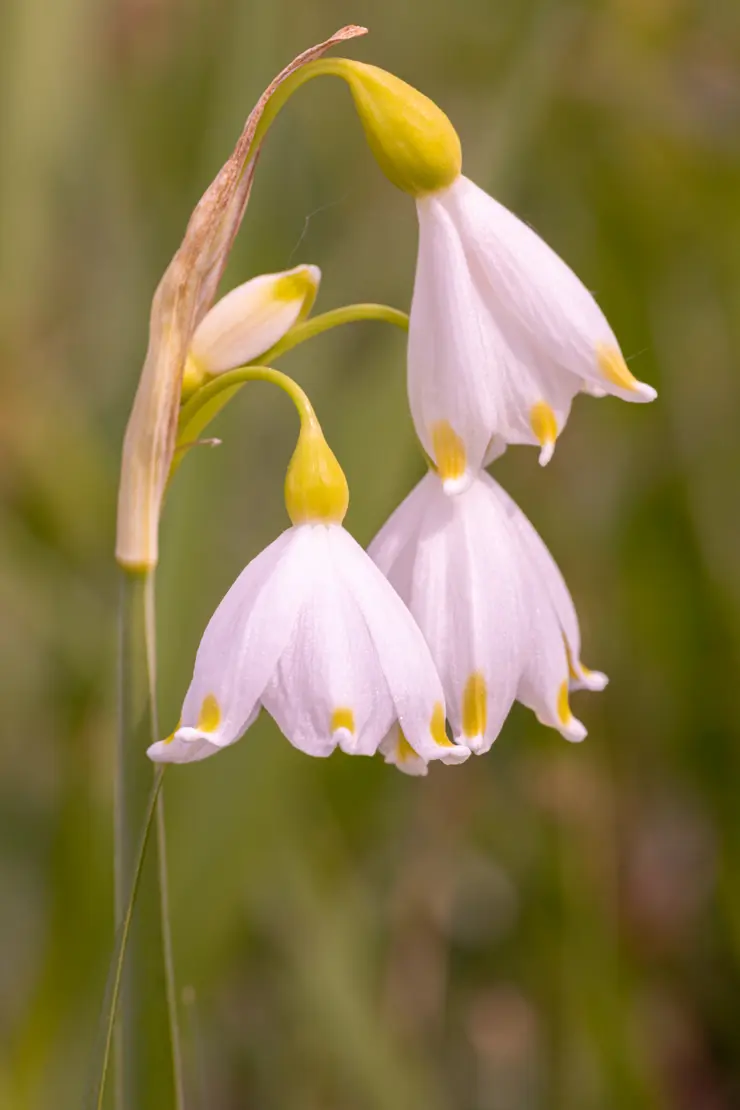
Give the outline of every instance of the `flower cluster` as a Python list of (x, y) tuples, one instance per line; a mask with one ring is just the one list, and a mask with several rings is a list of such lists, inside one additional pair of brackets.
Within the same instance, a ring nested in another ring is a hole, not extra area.
[(311, 755), (384, 753), (386, 761), (411, 774), (423, 774), (432, 759), (454, 764), (490, 749), (516, 699), (571, 741), (581, 741), (587, 730), (572, 714), (568, 696), (573, 689), (602, 690), (608, 679), (583, 665), (577, 614), (562, 575), (531, 523), (485, 468), (511, 444), (537, 444), (543, 466), (550, 460), (578, 392), (649, 402), (656, 392), (632, 376), (603, 312), (573, 271), (526, 225), (461, 174), (460, 142), (448, 118), (424, 96), (380, 69), (341, 59), (309, 63), (320, 72), (342, 77), (348, 83), (372, 151), (389, 179), (415, 198), (419, 221), (419, 250), (408, 335), (408, 393), (413, 423), (431, 468), (364, 552), (342, 525), (349, 497), (344, 474), (324, 438), (308, 398), (288, 377), (255, 362), (280, 349), (310, 313), (321, 275), (315, 266), (259, 277), (230, 292), (206, 314), (191, 337), (182, 386), (190, 427), (201, 428), (193, 412), (214, 404), (220, 374), (229, 387), (254, 378), (270, 379), (291, 395), (302, 421), (298, 444), (288, 469), (285, 492), (291, 526), (247, 566), (218, 607), (202, 638), (180, 722), (171, 736), (148, 749), (153, 761), (198, 761), (239, 739), (264, 707), (293, 745)]

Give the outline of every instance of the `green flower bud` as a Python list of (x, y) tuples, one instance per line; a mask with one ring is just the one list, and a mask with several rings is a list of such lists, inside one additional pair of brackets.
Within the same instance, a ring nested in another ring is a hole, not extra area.
[(326, 441), (315, 417), (306, 417), (302, 414), (299, 438), (286, 475), (285, 486), (285, 502), (287, 511), (292, 523), (296, 525), (307, 523), (341, 523), (347, 511), (349, 500), (349, 492), (347, 482), (341, 467)]
[(452, 184), (461, 172), (461, 147), (459, 137), (449, 119), (434, 102), (400, 79), (377, 67), (346, 59), (330, 59), (318, 64), (344, 78), (349, 86), (371, 150), (386, 177), (399, 188), (415, 197), (441, 190)]

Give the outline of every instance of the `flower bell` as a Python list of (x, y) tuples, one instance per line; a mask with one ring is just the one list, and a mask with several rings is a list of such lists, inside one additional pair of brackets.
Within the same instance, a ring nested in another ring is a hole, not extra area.
[(580, 390), (599, 397), (609, 393), (630, 401), (652, 401), (656, 390), (636, 379), (628, 369), (613, 331), (590, 293), (563, 260), (529, 227), (462, 175), (460, 144), (451, 122), (433, 102), (388, 72), (343, 59), (333, 59), (316, 64), (347, 79), (371, 149), (387, 177), (416, 200), (420, 229), (418, 261), (409, 327), (408, 384), (411, 411), (419, 438), (450, 492), (458, 490), (509, 443), (539, 444), (541, 465), (552, 457), (556, 440), (567, 420), (573, 398)]
[(312, 265), (300, 265), (290, 270), (279, 273), (260, 275), (234, 288), (213, 306), (195, 330), (188, 355), (183, 378), (183, 396), (187, 397), (209, 378), (252, 361), (275, 345), (294, 325), (304, 319), (310, 312), (316, 297), (321, 277), (319, 268)]
[[(613, 331), (590, 293), (572, 271), (533, 230), (462, 175), (449, 188), (417, 199), (420, 233), (417, 267), (410, 319), (408, 358), (408, 388), (413, 419), (422, 443), (444, 477), (451, 469), (478, 469), (490, 460), (493, 450), (509, 443), (540, 444), (540, 464), (550, 461), (557, 438), (566, 423), (574, 396), (581, 390), (600, 397), (608, 393), (629, 401), (645, 402), (655, 399), (655, 389), (637, 380), (628, 369)], [(453, 437), (461, 445), (451, 453), (444, 447)]]
[[(436, 758), (451, 764), (466, 760), (470, 750), (447, 739), (443, 690), (424, 638), (395, 590), (341, 524), (349, 503), (345, 477), (326, 441), (304, 394), (301, 435), (286, 476), (286, 506), (293, 525), (247, 566), (218, 607), (202, 638), (179, 724), (172, 736), (151, 746), (148, 755), (157, 762), (187, 762), (203, 759), (238, 740), (264, 706), (294, 746), (313, 756), (329, 756), (337, 746), (351, 754), (373, 755), (392, 729), (410, 751), (409, 770)], [(272, 370), (272, 380), (290, 381)], [(301, 392), (291, 383), (294, 397)]]
[(456, 740), (478, 754), (490, 749), (515, 699), (533, 709), (542, 723), (558, 729), (568, 740), (579, 741), (587, 734), (583, 725), (571, 714), (568, 691), (582, 687), (598, 691), (606, 685), (606, 676), (586, 669), (580, 661), (580, 632), (573, 603), (560, 571), (533, 526), (499, 485), (484, 472), (475, 477), (464, 491), (450, 497), (437, 475), (430, 472), (402, 503), (370, 545), (369, 553), (410, 609), (426, 639), (442, 680), (452, 730)]

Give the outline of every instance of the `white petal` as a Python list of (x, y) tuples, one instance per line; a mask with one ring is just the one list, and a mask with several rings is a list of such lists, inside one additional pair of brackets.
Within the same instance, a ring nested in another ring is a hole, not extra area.
[(572, 741), (581, 741), (586, 735), (586, 728), (572, 714), (568, 701), (569, 681), (569, 660), (563, 628), (549, 590), (552, 580), (551, 575), (541, 573), (543, 568), (530, 557), (529, 536), (527, 543), (523, 542), (518, 520), (519, 512), (512, 501), (501, 496), (502, 492), (487, 474), (482, 481), (492, 502), (496, 501), (506, 515), (512, 555), (518, 561), (527, 616), (526, 632), (528, 641), (524, 651), (524, 667), (519, 682), (516, 696), (519, 701), (534, 711), (541, 723), (557, 729), (563, 736)]
[[(162, 741), (157, 742), (149, 747), (147, 754), (154, 762), (185, 763), (200, 761), (220, 751), (223, 746), (211, 742), (203, 737), (203, 733), (196, 729), (181, 728), (170, 737)], [(261, 706), (257, 705), (251, 716), (247, 721), (242, 731), (246, 732), (259, 714)]]
[[(535, 711), (542, 722), (556, 728), (570, 740), (581, 740), (587, 732), (572, 715), (568, 702), (569, 664), (573, 665), (571, 688), (602, 689), (607, 677), (584, 669), (579, 659), (580, 633), (573, 603), (560, 572), (536, 531), (507, 494), (487, 474), (481, 474), (461, 496), (446, 496), (437, 476), (430, 474), (419, 483), (371, 544), (370, 550), (415, 617), (429, 645), (444, 686), (448, 713), (455, 735), (475, 752), (488, 751), (516, 697)], [(386, 746), (391, 759), (395, 749), (392, 736)]]
[(448, 763), (462, 762), (470, 754), (467, 747), (450, 743), (444, 736), (444, 697), (441, 684), (424, 638), (409, 612), (394, 589), (367, 555), (348, 533), (338, 529), (334, 543), (343, 550), (335, 565), (348, 588), (353, 594), (362, 613), (395, 707), (395, 714), (405, 738), (417, 754), (426, 761), (439, 758)]
[(395, 766), (404, 773), (411, 776), (425, 776), (428, 772), (428, 764), (410, 746), (401, 732), (399, 725), (395, 724), (381, 743), (379, 750), (383, 755), (386, 763)]
[(486, 468), (499, 458), (503, 456), (507, 449), (507, 443), (501, 435), (494, 434), (491, 438), (483, 463)]
[(560, 570), (545, 544), (529, 520), (504, 489), (487, 474), (483, 479), (506, 511), (512, 526), (521, 540), (524, 556), (528, 561), (534, 574), (541, 580), (558, 619), (568, 651), (568, 659), (571, 675), (571, 689), (584, 687), (596, 691), (604, 689), (609, 679), (601, 672), (591, 671), (580, 662), (581, 640), (579, 623), (573, 600)]
[(263, 691), (291, 634), (305, 591), (301, 568), (303, 538), (299, 529), (288, 529), (246, 567), (222, 601), (207, 626), (197, 653), (193, 677), (184, 701), (181, 722), (172, 741), (153, 745), (148, 754), (155, 760), (181, 762), (204, 757), (237, 740), (256, 716)]
[(495, 417), (486, 377), (490, 345), (486, 334), (487, 312), (472, 281), (461, 242), (450, 217), (438, 200), (430, 196), (418, 202), (419, 244), (415, 283), (410, 316), (408, 350), (408, 388), (411, 411), (418, 435), (427, 453), (444, 472), (445, 467), (444, 446), (439, 444), (440, 430), (446, 426), (463, 442), (464, 454), (460, 461), (460, 475), (467, 469), (479, 470), (488, 445)]
[(350, 754), (373, 755), (395, 718), (394, 706), (374, 646), (358, 603), (342, 577), (344, 547), (341, 537), (346, 535), (339, 526), (307, 525), (301, 529), (307, 536), (301, 552), (301, 570), (307, 585), (306, 595), (291, 637), (262, 696), (263, 703), (293, 745), (313, 756), (328, 756), (337, 745)]
[(539, 586), (536, 579), (532, 578), (530, 582), (529, 602), (531, 606), (532, 626), (532, 649), (528, 654), (526, 667), (518, 688), (517, 699), (534, 711), (541, 723), (557, 729), (567, 740), (580, 741), (586, 737), (586, 728), (573, 716), (568, 703), (568, 661), (559, 624), (543, 590)]
[[(509, 334), (526, 336), (536, 355), (535, 361), (543, 386), (565, 371), (629, 401), (651, 401), (656, 395), (654, 388), (632, 379), (624, 364), (616, 338), (597, 302), (571, 269), (532, 229), (463, 176), (440, 197), (453, 218), (465, 247), (468, 261), (483, 294), (507, 322)], [(609, 358), (614, 360), (609, 374)]]
[(185, 763), (199, 761), (222, 750), (219, 747), (203, 739), (193, 741), (180, 739), (174, 736), (165, 740), (156, 742), (148, 748), (147, 754), (152, 761), (166, 763)]
[[(385, 533), (397, 523), (400, 538), (404, 521), (413, 520), (423, 506), (423, 518), (406, 550), (400, 547), (402, 558), (381, 563), (393, 585), (399, 590), (424, 634), (441, 677), (447, 701), (448, 714), (455, 736), (477, 753), (488, 750), (498, 734), (514, 700), (524, 664), (524, 651), (528, 641), (528, 616), (524, 606), (518, 565), (519, 551), (510, 534), (505, 513), (478, 478), (466, 492), (452, 498), (446, 495), (437, 477), (431, 473), (418, 484), (385, 528)], [(369, 550), (375, 552), (377, 539)]]
[(200, 367), (211, 374), (220, 373), (252, 361), (277, 343), (294, 324), (308, 314), (316, 296), (321, 275), (317, 266), (302, 265), (285, 272), (259, 276), (233, 289), (214, 305), (196, 329), (191, 346), (191, 356)]
[(551, 453), (555, 438), (567, 421), (573, 396), (579, 391), (582, 382), (564, 371), (540, 373), (542, 358), (530, 335), (493, 299), (485, 277), (467, 255), (467, 244), (456, 224), (456, 212), (447, 199), (457, 186), (445, 193), (417, 202), (420, 226), (419, 256), (410, 318), (408, 367), (410, 403), (417, 431), (430, 457), (444, 474), (439, 447), (435, 442), (435, 430), (449, 426), (462, 442), (470, 469), (477, 470), (507, 443), (543, 443), (533, 426), (533, 412), (545, 402), (548, 408), (553, 435), (551, 443), (542, 445)]
[(428, 482), (431, 475), (427, 475), (394, 511), (369, 545), (367, 553), (386, 578), (390, 578), (395, 590), (407, 605), (412, 593), (412, 580), (420, 534), (429, 505), (430, 488)]

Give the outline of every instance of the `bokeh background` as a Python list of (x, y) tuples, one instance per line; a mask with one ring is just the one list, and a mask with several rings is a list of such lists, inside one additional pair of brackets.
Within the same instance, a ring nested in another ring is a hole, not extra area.
[[(637, 375), (660, 389), (652, 407), (582, 398), (545, 473), (532, 449), (512, 448), (494, 472), (532, 518), (563, 568), (583, 618), (586, 660), (612, 676), (606, 693), (575, 698), (590, 738), (573, 748), (517, 707), (490, 755), (411, 781), (375, 759), (313, 761), (294, 751), (267, 720), (220, 758), (171, 771), (166, 785), (175, 950), (185, 1042), (188, 1110), (408, 1110), (729, 1110), (740, 1106), (740, 512), (740, 8), (734, 0), (456, 0), (7, 0), (0, 10), (0, 702), (0, 1107), (4, 1110), (79, 1108), (88, 1081), (112, 937), (112, 826), (117, 578), (112, 556), (119, 447), (145, 349), (149, 301), (198, 197), (225, 158), (258, 94), (288, 59), (346, 22), (368, 23), (373, 33), (348, 52), (397, 72), (439, 101), (460, 129), (467, 173), (533, 224), (599, 295)], [(325, 273), (317, 310), (359, 299), (409, 306), (417, 233), (412, 205), (376, 170), (342, 85), (325, 80), (305, 88), (272, 128), (225, 285), (306, 260)], [(244, 391), (216, 427), (224, 446), (189, 456), (167, 503), (159, 584), (160, 693), (163, 727), (174, 725), (204, 622), (241, 567), (285, 525), (281, 483), (297, 427), (289, 403), (259, 384)], [(361, 324), (320, 338), (280, 362), (308, 388), (352, 486), (349, 528), (365, 543), (422, 472), (405, 401), (403, 336), (381, 324)]]

